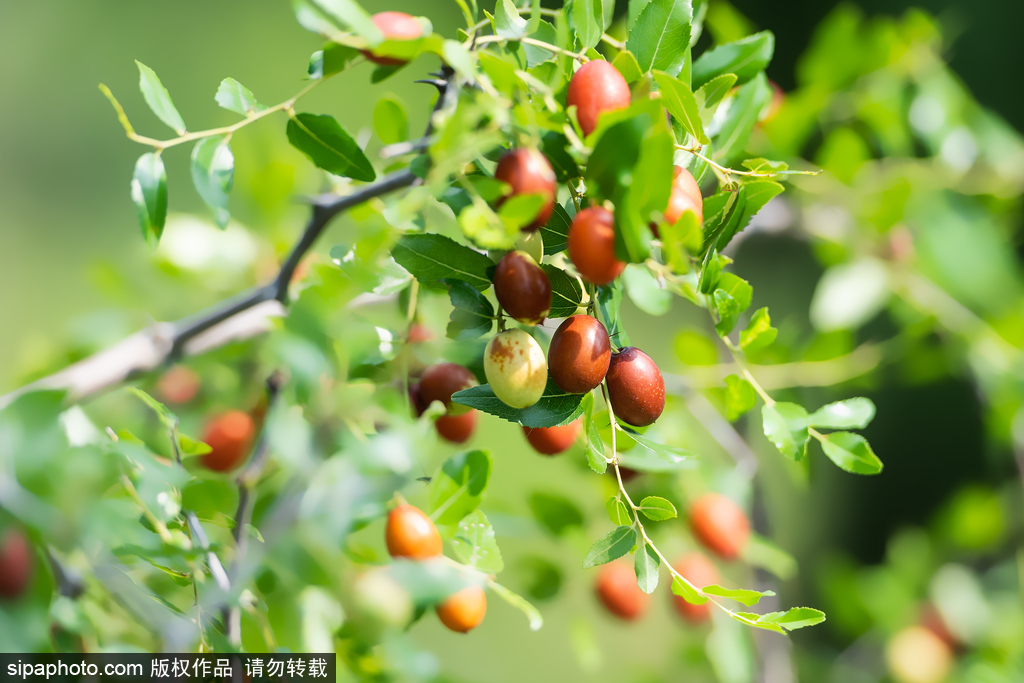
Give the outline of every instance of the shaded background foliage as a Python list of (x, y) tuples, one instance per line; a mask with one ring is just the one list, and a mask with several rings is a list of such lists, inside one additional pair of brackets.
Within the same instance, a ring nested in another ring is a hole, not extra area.
[[(150, 320), (180, 317), (266, 275), (268, 265), (294, 238), (305, 214), (291, 197), (319, 189), (319, 174), (289, 147), (275, 124), (256, 125), (232, 144), (239, 163), (231, 213), (267, 241), (262, 245), (237, 236), (226, 244), (221, 263), (251, 252), (231, 279), (186, 272), (165, 260), (152, 267), (136, 231), (134, 209), (124, 197), (137, 149), (128, 145), (94, 84), (106, 81), (135, 112), (136, 124), (156, 124), (135, 92), (134, 58), (157, 68), (186, 119), (199, 128), (233, 120), (212, 107), (209, 95), (223, 76), (236, 77), (269, 103), (292, 94), (300, 66), (320, 41), (297, 26), (286, 3), (268, 1), (131, 5), (122, 2), (5, 4), (0, 9), (0, 121), (0, 285), (9, 294), (0, 301), (0, 380), (5, 388), (117, 340)], [(1020, 544), (1020, 494), (1006, 416), (991, 414), (970, 375), (935, 344), (923, 343), (900, 355), (860, 386), (878, 405), (878, 417), (865, 433), (887, 465), (883, 476), (859, 480), (822, 463), (809, 490), (792, 492), (783, 463), (765, 457), (766, 494), (777, 539), (800, 559), (804, 572), (789, 590), (830, 613), (828, 625), (793, 636), (796, 643), (827, 662), (877, 620), (879, 612), (842, 596), (887, 579), (858, 572), (856, 563), (899, 566), (900, 548), (921, 541), (908, 527), (932, 526), (947, 540), (966, 533), (965, 557), (972, 557), (969, 545), (1000, 527), (994, 546)], [(864, 0), (856, 5), (866, 14), (898, 14), (911, 5), (935, 12), (951, 41), (951, 65), (974, 95), (1020, 129), (1024, 127), (1020, 91), (1007, 77), (1024, 67), (1023, 44), (1011, 34), (1024, 18), (1022, 5), (1010, 2), (891, 2)], [(755, 285), (755, 307), (769, 305), (788, 346), (798, 347), (816, 338), (808, 316), (815, 287), (830, 257), (801, 235), (751, 231), (737, 249), (735, 269)], [(481, 671), (502, 672), (486, 680), (510, 680), (534, 672), (541, 661), (552, 676), (577, 677), (576, 661), (599, 656), (595, 643), (530, 637), (516, 616), (496, 607), (489, 628), (454, 644), (443, 631), (425, 629), (418, 638), (441, 656), (445, 669), (476, 679)], [(774, 30), (778, 42), (769, 75), (787, 91), (798, 85), (799, 60), (820, 20), (834, 11), (832, 2), (763, 3), (739, 1), (734, 4), (757, 28)], [(406, 102), (412, 131), (422, 128), (433, 93), (400, 77), (372, 90), (363, 66), (310, 95), (309, 108), (335, 115), (353, 131), (369, 126), (377, 92), (393, 91)], [(505, 500), (524, 500), (538, 486), (569, 493), (588, 475), (565, 463), (535, 462), (509, 425), (500, 425), (476, 444), (502, 452), (493, 473)], [(675, 664), (693, 657), (674, 646), (671, 630), (629, 629), (599, 621), (597, 643), (614, 642), (625, 652), (659, 652)], [(459, 14), (453, 2), (365, 2), (367, 10), (397, 9), (430, 16), (438, 32), (453, 35)], [(631, 309), (625, 314), (633, 339), (649, 338), (652, 355), (679, 370), (670, 337), (654, 334), (660, 322)], [(575, 633), (573, 615), (592, 612), (588, 585), (570, 586), (564, 608), (548, 614), (548, 633)], [(1006, 227), (1000, 253), (1019, 283), (1019, 209), (1010, 202), (992, 200)], [(887, 338), (902, 324), (883, 312), (858, 333), (857, 341)], [(174, 211), (203, 213), (202, 203), (185, 182), (171, 188)], [(799, 152), (828, 166), (823, 136), (813, 134)], [(186, 155), (168, 155), (169, 175), (187, 177)], [(810, 406), (838, 398), (827, 389), (809, 389), (803, 395)], [(695, 324), (678, 303), (672, 313), (673, 326)], [(532, 541), (516, 542), (513, 524), (509, 555), (524, 551)], [(1009, 502), (985, 519), (993, 494)], [(622, 680), (626, 672), (614, 667), (603, 671), (608, 680)], [(521, 651), (538, 649), (537, 661), (523, 662)], [(1020, 317), (1019, 290), (1007, 315)], [(983, 258), (969, 266), (980, 275), (989, 265)], [(811, 655), (807, 680), (817, 680)], [(326, 237), (321, 252), (338, 240)], [(710, 30), (699, 45), (710, 45)]]

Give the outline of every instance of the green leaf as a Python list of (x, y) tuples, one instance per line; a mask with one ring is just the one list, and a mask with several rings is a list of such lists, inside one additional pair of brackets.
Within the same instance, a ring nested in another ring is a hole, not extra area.
[(569, 230), (572, 220), (563, 207), (555, 202), (552, 214), (547, 223), (540, 230), (544, 247), (544, 254), (547, 255), (560, 253), (566, 249)]
[(397, 65), (377, 65), (371, 75), (371, 84), (377, 84), (383, 82), (404, 68), (408, 64), (405, 63)]
[(729, 421), (734, 421), (755, 406), (757, 397), (752, 385), (746, 380), (736, 375), (730, 375), (725, 378), (726, 387), (724, 393), (727, 415)]
[(529, 506), (536, 520), (553, 535), (559, 536), (569, 529), (582, 527), (584, 523), (583, 514), (573, 502), (561, 496), (547, 493), (535, 492), (529, 497)]
[(464, 280), (480, 291), (484, 291), (492, 285), (487, 271), (495, 265), (488, 257), (445, 236), (434, 233), (408, 234), (402, 236), (392, 249), (392, 255), (396, 262), (410, 272), (420, 283), (429, 288), (438, 289), (441, 279)]
[(611, 522), (618, 526), (630, 526), (633, 520), (625, 503), (617, 495), (610, 497), (606, 503), (606, 510)]
[(723, 220), (722, 224), (713, 230), (712, 235), (713, 244), (718, 251), (722, 251), (729, 243), (734, 236), (744, 229), (749, 224), (751, 219), (765, 204), (784, 190), (782, 185), (772, 180), (759, 180), (745, 183), (739, 187), (737, 200), (727, 220)]
[(225, 229), (231, 216), (227, 209), (228, 199), (233, 185), (234, 169), (234, 158), (228, 143), (228, 136), (206, 138), (198, 142), (193, 149), (191, 157), (191, 173), (194, 186), (202, 199), (213, 212), (216, 222), (220, 228)]
[(677, 517), (677, 511), (673, 504), (669, 501), (663, 498), (656, 496), (648, 496), (641, 500), (639, 507), (640, 511), (648, 518), (653, 521), (663, 521)]
[(494, 27), (494, 32), (501, 37), (515, 40), (527, 36), (527, 21), (521, 18), (515, 4), (510, 0), (498, 0), (495, 8), (495, 12), (493, 21)]
[(308, 157), (316, 166), (338, 176), (347, 177), (367, 182), (373, 181), (376, 177), (374, 169), (354, 139), (330, 115), (317, 115), (306, 113), (299, 113), (289, 119), (286, 131), (289, 142)]
[(704, 131), (696, 98), (688, 86), (681, 81), (666, 73), (656, 70), (653, 75), (661, 93), (661, 100), (675, 119), (682, 125), (684, 130), (702, 145), (711, 143)]
[(378, 136), (384, 144), (388, 145), (403, 141), (408, 139), (408, 121), (404, 107), (396, 98), (386, 95), (377, 102), (373, 115), (373, 126)]
[(602, 319), (607, 329), (613, 347), (630, 346), (629, 338), (622, 326), (619, 314), (623, 291), (621, 281), (617, 280), (608, 285), (598, 287), (596, 296)]
[(475, 80), (476, 53), (470, 51), (459, 42), (455, 40), (447, 40), (443, 41), (442, 54), (446, 63), (454, 69), (458, 75), (468, 80)]
[(600, 434), (599, 430), (594, 420), (590, 419), (587, 423), (587, 444), (588, 448), (587, 455), (588, 463), (591, 469), (600, 474), (604, 474), (607, 470), (608, 464), (605, 453), (605, 446)]
[(772, 89), (762, 71), (752, 80), (741, 87), (733, 99), (720, 129), (713, 141), (715, 148), (714, 157), (727, 165), (731, 163), (743, 154), (751, 133), (762, 111), (772, 96)]
[(601, 198), (612, 199), (632, 183), (632, 171), (640, 156), (641, 141), (652, 123), (651, 118), (645, 113), (641, 113), (613, 124), (600, 133), (601, 127), (593, 135), (600, 134), (595, 144), (587, 165), (587, 187), (597, 189)]
[(604, 9), (602, 0), (574, 0), (572, 4), (572, 17), (578, 39), (584, 50), (595, 47), (599, 42), (604, 31)]
[[(564, 184), (568, 179), (579, 177), (581, 173), (574, 159), (567, 151), (569, 144), (567, 138), (562, 134), (551, 131), (543, 133), (540, 150), (548, 160), (555, 172), (557, 181)], [(566, 213), (566, 228), (570, 219)], [(556, 213), (560, 207), (556, 204)]]
[(731, 589), (725, 588), (719, 585), (714, 584), (700, 588), (701, 592), (706, 595), (725, 598), (737, 601), (749, 607), (757, 604), (762, 597), (770, 597), (776, 594), (770, 590), (761, 592), (753, 590), (741, 589)]
[(136, 206), (141, 230), (148, 244), (154, 249), (161, 238), (166, 221), (167, 207), (167, 181), (165, 168), (160, 154), (150, 152), (143, 155), (136, 161), (130, 188), (132, 200)]
[(178, 438), (181, 455), (187, 457), (203, 455), (212, 451), (212, 449), (208, 444), (179, 433)]
[(360, 51), (350, 46), (334, 43), (330, 43), (322, 50), (314, 52), (311, 56), (308, 68), (308, 72), (311, 79), (319, 79), (340, 72), (345, 69), (351, 60), (360, 55)]
[(752, 171), (759, 172), (769, 172), (776, 173), (788, 170), (789, 166), (786, 162), (780, 161), (775, 161), (764, 158), (747, 159), (742, 161), (742, 166)]
[(678, 75), (684, 63), (689, 46), (691, 30), (692, 10), (691, 0), (651, 0), (640, 12), (629, 34), (626, 48), (635, 55), (643, 73), (655, 69), (666, 72), (673, 76)]
[(824, 622), (826, 618), (824, 613), (816, 609), (805, 607), (795, 607), (783, 612), (775, 612), (763, 615), (758, 620), (759, 622), (775, 624), (781, 626), (790, 631), (818, 624)]
[(174, 106), (168, 92), (152, 69), (136, 60), (140, 75), (140, 89), (147, 104), (159, 119), (180, 135), (184, 133), (186, 128), (182, 118)]
[(636, 532), (632, 527), (620, 526), (610, 532), (592, 545), (583, 562), (583, 568), (587, 569), (610, 562), (628, 553), (636, 543)]
[(562, 318), (574, 315), (582, 302), (583, 294), (583, 287), (579, 279), (569, 274), (564, 270), (551, 264), (541, 264), (541, 267), (548, 276), (552, 291), (551, 308), (548, 318)]
[(714, 78), (709, 81), (695, 91), (695, 98), (700, 106), (700, 114), (702, 123), (706, 126), (710, 123), (718, 105), (732, 89), (737, 79), (735, 74), (725, 74)]
[(465, 281), (453, 279), (444, 279), (443, 282), (449, 286), (449, 297), (453, 307), (446, 333), (448, 338), (457, 340), (476, 339), (485, 334), (489, 334), (493, 326), (495, 318), (495, 312), (492, 304), (481, 292)]
[(670, 310), (672, 298), (672, 292), (660, 286), (659, 282), (647, 268), (640, 264), (628, 264), (621, 276), (627, 293), (636, 306), (650, 315), (659, 316), (666, 314)]
[(491, 469), (491, 457), (489, 452), (484, 449), (458, 453), (445, 461), (431, 480), (430, 493), (431, 519), (440, 524), (455, 524), (478, 507), (483, 493), (487, 485)]
[(794, 460), (801, 460), (805, 454), (809, 436), (807, 423), (808, 414), (801, 406), (791, 403), (776, 403), (772, 406), (765, 404), (762, 408), (763, 427), (765, 435), (776, 447), (781, 453)]
[(543, 619), (541, 613), (528, 601), (497, 582), (491, 581), (489, 584), (490, 588), (500, 597), (517, 609), (523, 612), (528, 617), (530, 630), (535, 631), (539, 630), (543, 624)]
[(727, 336), (735, 326), (741, 313), (740, 306), (736, 299), (723, 289), (716, 289), (713, 296), (714, 305), (718, 318), (715, 328), (719, 335), (723, 337)]
[(177, 416), (167, 408), (164, 404), (157, 400), (147, 393), (133, 386), (129, 386), (124, 389), (138, 398), (152, 410), (156, 413), (162, 424), (167, 430), (176, 430), (179, 421)]
[(505, 567), (497, 544), (493, 527), (481, 510), (475, 510), (460, 521), (452, 543), (456, 554), (463, 563), (485, 573), (498, 573)]
[(621, 74), (628, 84), (634, 83), (638, 81), (642, 78), (643, 74), (635, 56), (628, 50), (622, 50), (615, 57), (612, 64)]
[(673, 594), (683, 597), (688, 603), (696, 605), (701, 605), (708, 602), (708, 598), (703, 596), (691, 587), (687, 582), (683, 581), (680, 577), (673, 574), (673, 579), (671, 589)]
[(258, 103), (252, 92), (233, 78), (225, 78), (221, 83), (215, 95), (215, 100), (220, 107), (235, 112), (244, 116), (248, 116), (265, 110), (266, 107)]
[(734, 42), (721, 45), (704, 52), (693, 64), (692, 81), (694, 87), (699, 88), (713, 79), (725, 74), (736, 74), (739, 84), (743, 84), (751, 80), (767, 67), (773, 55), (775, 39), (771, 32), (763, 31)]
[(644, 593), (651, 594), (657, 587), (659, 579), (659, 575), (660, 559), (654, 549), (649, 545), (645, 543), (642, 548), (639, 548), (635, 554), (634, 563), (634, 568), (637, 580), (637, 585)]
[(741, 313), (749, 307), (752, 300), (753, 289), (748, 282), (731, 272), (722, 272), (716, 284), (716, 289), (721, 289), (730, 295), (736, 302)]
[[(641, 141), (640, 152), (622, 199), (616, 198), (616, 255), (628, 263), (639, 263), (645, 261), (649, 254), (652, 236), (650, 225), (669, 203), (673, 178), (674, 138), (666, 125), (653, 126)], [(663, 125), (664, 120), (662, 109), (658, 106), (658, 112)]]
[(533, 222), (545, 203), (545, 197), (541, 194), (520, 194), (511, 197), (502, 203), (498, 211), (498, 216), (517, 230)]
[(638, 444), (666, 461), (675, 465), (695, 458), (694, 454), (684, 449), (668, 446), (654, 441), (644, 436), (633, 431), (628, 431), (629, 436)]
[(759, 350), (768, 346), (776, 339), (778, 330), (771, 326), (771, 320), (766, 306), (755, 312), (746, 328), (740, 335), (740, 345), (743, 350), (748, 353)]
[(511, 408), (495, 396), (488, 383), (457, 392), (452, 397), (453, 402), (475, 408), (514, 423), (529, 427), (549, 427), (567, 424), (580, 416), (583, 412), (582, 400), (584, 395), (566, 393), (560, 389), (549, 379), (543, 395), (537, 403), (524, 409)]
[(367, 12), (354, 0), (311, 0), (315, 5), (343, 28), (349, 29), (355, 32), (359, 37), (363, 38), (370, 47), (375, 47), (386, 40), (383, 34), (376, 26)]
[(868, 398), (858, 397), (824, 405), (809, 416), (808, 424), (813, 427), (833, 429), (863, 429), (868, 425), (875, 415), (876, 410), (873, 402)]
[(845, 471), (856, 474), (872, 475), (880, 473), (884, 465), (874, 453), (866, 440), (860, 435), (849, 432), (834, 432), (823, 436), (821, 443), (825, 454), (838, 466)]
[[(755, 613), (739, 612), (735, 612), (730, 615), (735, 620), (750, 627), (760, 628), (782, 634), (786, 632), (779, 626), (770, 621), (762, 621), (762, 616)], [(774, 614), (781, 614), (779, 613), (774, 613), (767, 615), (763, 615), (770, 617)]]

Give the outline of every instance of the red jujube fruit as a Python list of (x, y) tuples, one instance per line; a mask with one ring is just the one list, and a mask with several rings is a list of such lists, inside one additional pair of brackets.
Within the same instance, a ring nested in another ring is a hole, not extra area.
[(656, 421), (663, 411), (665, 404), (665, 389), (663, 377), (654, 361), (645, 353), (634, 347), (625, 347), (612, 354), (607, 377), (607, 383), (609, 398), (616, 417), (631, 425), (640, 427), (649, 425)]
[(613, 214), (602, 207), (592, 207), (580, 211), (571, 223), (567, 241), (569, 256), (580, 275), (589, 282), (602, 286), (610, 283), (621, 273), (625, 266), (624, 262), (618, 260), (615, 255), (615, 240), (614, 219)]
[(508, 184), (511, 188), (511, 192), (499, 201), (499, 205), (513, 196), (537, 194), (544, 196), (544, 203), (533, 221), (522, 227), (523, 231), (532, 232), (545, 225), (549, 219), (553, 210), (557, 187), (556, 175), (546, 157), (538, 150), (527, 148), (521, 148), (509, 152), (500, 159), (494, 174), (496, 179)]
[(589, 136), (596, 128), (600, 114), (609, 111), (624, 109), (630, 105), (631, 96), (628, 84), (618, 70), (607, 61), (596, 59), (585, 63), (571, 78), (567, 93), (567, 106), (577, 106), (577, 119), (584, 134)]
[(689, 517), (690, 527), (695, 537), (709, 550), (725, 560), (732, 560), (738, 558), (749, 538), (750, 530), (749, 520), (741, 508), (730, 499), (720, 494), (710, 493), (700, 497), (690, 506)]
[(609, 336), (603, 324), (594, 317), (581, 314), (566, 318), (559, 326), (552, 337), (549, 347), (548, 356), (549, 375), (555, 384), (564, 391), (579, 394), (586, 393), (597, 387), (603, 381), (608, 370), (611, 358), (611, 346)]

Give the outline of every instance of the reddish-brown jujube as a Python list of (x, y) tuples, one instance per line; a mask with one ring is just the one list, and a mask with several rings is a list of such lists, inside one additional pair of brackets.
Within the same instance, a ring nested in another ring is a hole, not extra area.
[(460, 444), (469, 440), (474, 433), (478, 417), (478, 410), (471, 409), (463, 414), (440, 416), (435, 423), (438, 434), (443, 438), (451, 443)]
[(703, 198), (698, 184), (689, 171), (679, 166), (675, 166), (670, 198), (664, 214), (666, 222), (670, 224), (675, 224), (686, 210), (694, 211), (698, 223), (703, 223)]
[(442, 540), (440, 534), (432, 520), (424, 512), (409, 504), (403, 504), (394, 508), (388, 515), (385, 534), (388, 551), (391, 556), (420, 560), (435, 557), (442, 553)]
[(551, 285), (547, 275), (530, 255), (522, 251), (512, 251), (505, 255), (497, 265), (494, 277), (495, 296), (505, 312), (519, 322), (532, 325), (542, 323), (551, 310)]
[(420, 402), (424, 411), (434, 401), (441, 401), (446, 407), (450, 416), (464, 413), (468, 411), (468, 407), (453, 403), (451, 399), (453, 393), (478, 385), (478, 383), (473, 373), (463, 366), (455, 363), (438, 363), (427, 368), (421, 377), (418, 390)]
[(207, 424), (202, 440), (213, 449), (202, 456), (202, 464), (209, 469), (220, 472), (230, 471), (243, 462), (250, 450), (255, 436), (255, 422), (249, 414), (238, 410), (232, 410), (218, 416)]
[(436, 611), (441, 622), (450, 630), (460, 633), (466, 633), (479, 625), (482, 621), (486, 613), (486, 595), (484, 589), (479, 586), (467, 586), (449, 597), (444, 601), (436, 606)]
[(552, 214), (556, 195), (557, 183), (555, 174), (546, 157), (536, 149), (521, 148), (509, 152), (501, 158), (495, 171), (494, 178), (510, 185), (511, 191), (498, 204), (514, 196), (536, 194), (544, 196), (544, 203), (533, 221), (527, 225), (522, 227), (523, 231), (532, 232), (545, 225)]
[(544, 455), (556, 455), (568, 450), (575, 442), (581, 430), (581, 417), (568, 424), (551, 427), (538, 427), (534, 428), (523, 426), (523, 431), (528, 441), (535, 450)]
[(600, 114), (609, 111), (624, 109), (630, 105), (631, 97), (628, 84), (618, 70), (607, 61), (596, 59), (585, 63), (571, 78), (567, 93), (567, 106), (577, 106), (577, 119), (585, 135), (590, 135), (596, 128)]
[[(673, 565), (675, 569), (695, 587), (700, 588), (710, 585), (719, 583), (719, 573), (713, 562), (703, 554), (698, 552), (691, 552), (678, 559)], [(681, 595), (672, 594), (672, 600), (677, 613), (692, 623), (699, 623), (705, 621), (710, 617), (711, 607), (709, 603), (698, 605), (687, 602)]]
[(586, 393), (597, 387), (604, 379), (609, 367), (611, 356), (611, 346), (609, 336), (603, 324), (594, 317), (581, 314), (566, 318), (559, 326), (552, 337), (549, 347), (548, 356), (549, 375), (555, 384), (564, 391), (579, 394)]
[(33, 566), (33, 556), (30, 544), (24, 534), (16, 529), (8, 529), (0, 542), (0, 597), (11, 599), (18, 597), (25, 591), (31, 578)]
[(665, 389), (663, 377), (654, 361), (645, 353), (634, 347), (625, 347), (612, 354), (607, 379), (608, 394), (615, 416), (628, 424), (639, 427), (650, 425), (658, 419), (665, 407)]
[(649, 602), (649, 596), (638, 587), (634, 570), (630, 564), (620, 560), (603, 565), (596, 580), (595, 589), (597, 596), (608, 610), (614, 615), (625, 620), (634, 620), (640, 617), (646, 609)]
[(615, 240), (614, 219), (613, 214), (602, 207), (592, 207), (580, 211), (571, 223), (567, 241), (569, 256), (580, 275), (589, 282), (602, 286), (610, 283), (621, 273), (625, 266), (624, 262), (618, 260), (615, 255)]
[(689, 517), (690, 527), (695, 537), (709, 550), (725, 560), (732, 560), (738, 558), (749, 538), (750, 530), (749, 520), (741, 508), (730, 499), (720, 494), (710, 493), (700, 497), (690, 506)]
[[(423, 34), (423, 27), (416, 18), (406, 13), (394, 11), (385, 11), (372, 15), (371, 20), (387, 40), (402, 41), (419, 39)], [(363, 50), (362, 54), (370, 61), (383, 66), (398, 66), (406, 63), (406, 60), (393, 57), (379, 56), (375, 55), (372, 50)]]

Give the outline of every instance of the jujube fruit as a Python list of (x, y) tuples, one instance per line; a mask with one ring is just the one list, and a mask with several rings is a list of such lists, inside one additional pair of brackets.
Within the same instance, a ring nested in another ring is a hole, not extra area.
[(650, 425), (656, 421), (663, 411), (665, 404), (665, 390), (663, 377), (654, 361), (645, 353), (634, 347), (625, 347), (611, 355), (610, 365), (606, 378), (609, 398), (616, 417), (631, 425), (639, 427)]
[(255, 423), (252, 417), (243, 411), (233, 410), (217, 416), (207, 424), (202, 440), (211, 447), (211, 451), (202, 456), (202, 464), (209, 469), (219, 472), (227, 472), (239, 465), (249, 453), (255, 436)]
[(522, 251), (512, 251), (505, 255), (497, 265), (494, 276), (495, 295), (503, 310), (514, 319), (525, 324), (535, 325), (541, 323), (549, 314), (551, 306), (551, 285), (547, 275), (530, 255)]
[[(692, 552), (681, 557), (673, 565), (676, 571), (697, 588), (719, 583), (719, 573), (713, 562), (700, 552)], [(700, 605), (689, 603), (680, 595), (672, 594), (673, 605), (680, 616), (693, 623), (699, 623), (705, 621), (710, 617), (711, 605), (707, 603)]]
[(482, 621), (486, 613), (486, 595), (484, 589), (479, 586), (467, 586), (449, 597), (435, 607), (440, 621), (450, 630), (461, 633), (466, 633), (479, 625)]
[(501, 401), (514, 408), (525, 408), (537, 402), (543, 394), (547, 381), (547, 363), (542, 349), (536, 340), (528, 333), (520, 329), (510, 329), (497, 334), (487, 344), (484, 355), (484, 368), (486, 377), (493, 392)]
[(627, 562), (617, 561), (602, 566), (596, 580), (595, 589), (597, 596), (607, 609), (614, 615), (625, 620), (634, 620), (640, 617), (646, 609), (649, 601), (649, 595), (643, 592), (637, 585), (634, 569)]
[(478, 417), (478, 410), (472, 409), (467, 412), (456, 415), (442, 415), (435, 421), (435, 427), (439, 435), (447, 441), (458, 444), (468, 441), (474, 433)]
[(689, 210), (694, 212), (698, 223), (703, 223), (703, 200), (699, 186), (689, 171), (679, 166), (674, 166), (674, 176), (669, 201), (664, 216), (667, 223), (674, 224), (678, 221), (685, 211)]
[(946, 679), (952, 666), (953, 656), (949, 646), (931, 631), (921, 626), (910, 626), (896, 633), (888, 642), (885, 649), (885, 659), (893, 678), (899, 683), (940, 683)]
[(604, 325), (594, 317), (580, 314), (566, 318), (559, 326), (552, 337), (549, 347), (548, 356), (549, 373), (553, 382), (563, 391), (578, 394), (586, 393), (597, 387), (603, 381), (608, 370), (611, 358), (611, 349), (610, 338)]
[(532, 447), (541, 454), (548, 455), (556, 455), (569, 449), (575, 442), (581, 430), (581, 419), (579, 418), (568, 424), (551, 427), (522, 427), (525, 436)]
[(394, 508), (388, 515), (385, 534), (388, 551), (391, 556), (420, 560), (436, 557), (442, 553), (442, 540), (440, 534), (432, 520), (424, 512), (409, 504), (403, 504)]
[(567, 93), (567, 106), (576, 106), (577, 118), (584, 134), (589, 135), (596, 129), (599, 117), (603, 112), (624, 109), (630, 105), (631, 97), (629, 87), (624, 78), (612, 64), (603, 60), (591, 60), (582, 66), (571, 78)]
[(546, 224), (552, 213), (557, 189), (556, 175), (546, 157), (538, 150), (527, 148), (521, 148), (509, 152), (501, 158), (495, 170), (494, 177), (510, 186), (512, 191), (498, 202), (499, 205), (509, 198), (519, 195), (531, 195), (535, 194), (543, 196), (544, 202), (533, 221), (521, 228), (526, 232), (535, 231)]
[[(372, 15), (371, 20), (384, 36), (385, 40), (391, 40), (402, 41), (419, 39), (423, 34), (423, 27), (416, 18), (406, 13), (394, 11), (385, 11)], [(375, 55), (372, 50), (363, 50), (362, 54), (370, 61), (383, 66), (397, 66), (405, 64), (406, 60), (393, 57), (379, 56)]]
[(201, 378), (195, 371), (185, 365), (174, 365), (162, 374), (157, 383), (157, 394), (164, 403), (181, 405), (190, 402), (197, 394), (201, 385)]
[(710, 493), (700, 497), (690, 506), (689, 517), (690, 527), (695, 537), (709, 550), (725, 560), (732, 560), (738, 557), (746, 544), (750, 533), (749, 521), (743, 510), (732, 500), (720, 494)]
[(453, 393), (476, 386), (478, 382), (472, 372), (463, 366), (455, 363), (438, 363), (427, 368), (422, 375), (419, 384), (419, 397), (424, 409), (434, 401), (439, 401), (444, 404), (449, 415), (455, 415), (467, 412), (470, 408), (452, 402), (451, 398)]
[(569, 257), (578, 271), (587, 281), (600, 286), (606, 285), (615, 280), (625, 267), (625, 263), (615, 257), (615, 242), (614, 219), (613, 214), (602, 207), (592, 207), (580, 211), (571, 223), (567, 241)]
[(11, 599), (18, 597), (25, 591), (31, 578), (33, 565), (32, 551), (28, 540), (21, 531), (14, 529), (8, 529), (0, 542), (0, 597)]

